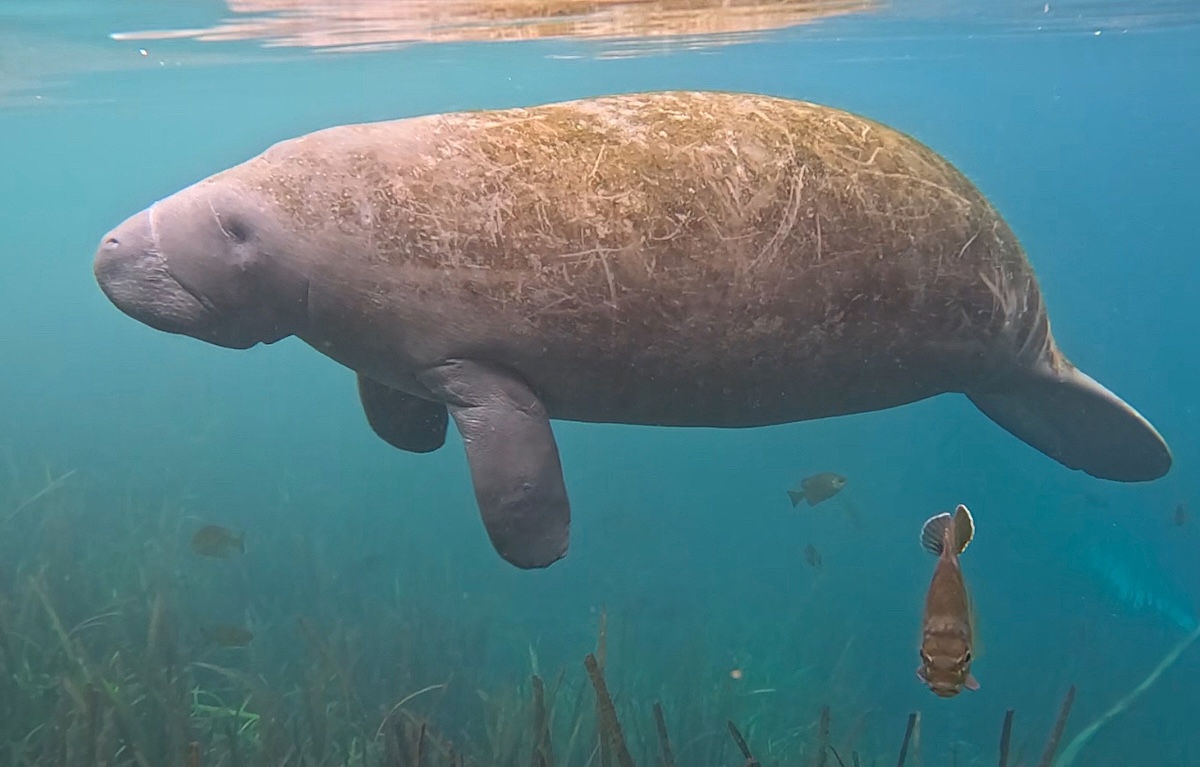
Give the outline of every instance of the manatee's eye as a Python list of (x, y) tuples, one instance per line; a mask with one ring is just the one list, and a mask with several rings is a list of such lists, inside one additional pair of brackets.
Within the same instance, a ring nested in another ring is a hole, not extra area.
[(241, 217), (234, 215), (224, 215), (216, 214), (218, 223), (223, 232), (236, 244), (241, 244), (246, 242), (250, 237), (249, 227)]
[(246, 242), (249, 238), (249, 232), (244, 222), (239, 218), (233, 217), (223, 226), (231, 238), (234, 242), (240, 244)]
[(923, 662), (927, 664), (932, 664), (932, 660), (931, 656), (922, 649), (919, 652), (920, 657)]

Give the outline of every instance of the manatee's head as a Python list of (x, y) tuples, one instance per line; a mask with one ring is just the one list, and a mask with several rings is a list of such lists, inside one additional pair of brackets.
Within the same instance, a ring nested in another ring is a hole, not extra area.
[(103, 292), (122, 312), (157, 330), (190, 336), (222, 347), (244, 349), (259, 343), (271, 343), (301, 331), (307, 309), (307, 279), (288, 261), (289, 237), (270, 216), (269, 208), (257, 194), (217, 175), (175, 194), (132, 216), (104, 236), (94, 260), (94, 274)]

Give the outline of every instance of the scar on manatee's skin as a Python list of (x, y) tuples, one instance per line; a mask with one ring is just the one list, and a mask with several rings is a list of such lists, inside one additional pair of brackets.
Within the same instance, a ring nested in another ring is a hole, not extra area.
[(221, 219), (220, 215), (210, 201), (209, 208), (220, 230), (228, 237), (231, 242), (238, 242), (240, 238), (237, 237), (229, 228), (225, 226)]

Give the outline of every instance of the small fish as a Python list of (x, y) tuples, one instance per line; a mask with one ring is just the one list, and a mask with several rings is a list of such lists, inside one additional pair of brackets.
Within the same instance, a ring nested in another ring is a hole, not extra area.
[(794, 509), (802, 500), (807, 501), (809, 506), (813, 506), (834, 496), (844, 488), (848, 481), (846, 477), (830, 472), (823, 472), (803, 479), (800, 483), (800, 488), (788, 490), (788, 495)]
[(1186, 524), (1188, 517), (1187, 509), (1183, 503), (1179, 503), (1176, 507), (1173, 515), (1174, 525), (1181, 527)]
[(806, 546), (804, 553), (805, 559), (809, 566), (815, 568), (821, 567), (823, 560), (822, 556), (818, 549), (811, 543)]
[(961, 568), (959, 558), (974, 537), (974, 521), (967, 507), (959, 503), (954, 514), (944, 513), (933, 516), (925, 522), (921, 532), (921, 546), (939, 557), (925, 600), (920, 651), (921, 664), (917, 669), (917, 677), (940, 697), (953, 697), (964, 689), (976, 690), (980, 687), (970, 670), (975, 629), (973, 610)]
[(228, 624), (220, 623), (206, 629), (202, 628), (201, 632), (206, 639), (223, 647), (245, 647), (254, 639), (254, 634), (245, 628)]
[(194, 533), (191, 540), (191, 547), (198, 554), (211, 557), (224, 559), (229, 557), (230, 553), (235, 550), (241, 553), (245, 553), (244, 538), (244, 533), (236, 535), (226, 528), (218, 525), (208, 525), (201, 528)]

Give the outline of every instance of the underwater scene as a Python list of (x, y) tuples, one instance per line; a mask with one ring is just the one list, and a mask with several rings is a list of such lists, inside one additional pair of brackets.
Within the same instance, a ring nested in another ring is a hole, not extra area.
[(1200, 766), (1200, 379), (1196, 218), (1200, 202), (1200, 4), (1192, 0), (176, 0), (0, 0), (0, 766), (143, 767), (1117, 767)]

